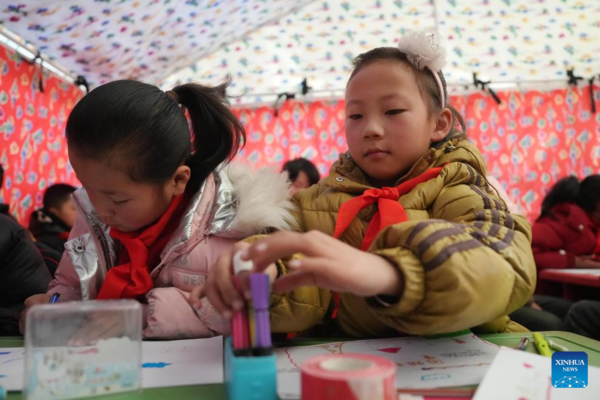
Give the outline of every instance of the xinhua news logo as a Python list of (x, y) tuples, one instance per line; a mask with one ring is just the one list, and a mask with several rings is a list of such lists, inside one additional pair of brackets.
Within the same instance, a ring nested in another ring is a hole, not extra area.
[(552, 385), (556, 388), (585, 388), (588, 384), (588, 355), (584, 352), (555, 352), (552, 356)]

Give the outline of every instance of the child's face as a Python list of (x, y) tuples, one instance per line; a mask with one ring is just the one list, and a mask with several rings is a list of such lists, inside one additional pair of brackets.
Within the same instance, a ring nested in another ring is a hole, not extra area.
[(73, 226), (77, 215), (77, 209), (74, 201), (70, 196), (69, 199), (62, 204), (59, 209), (53, 207), (49, 210), (53, 213), (59, 218), (70, 228)]
[(420, 92), (415, 77), (408, 67), (396, 61), (379, 61), (363, 67), (349, 82), (346, 91), (346, 118), (345, 127), (347, 143), (351, 156), (376, 186), (391, 186), (422, 156), (427, 152), (431, 142), (441, 140), (449, 132), (449, 126), (441, 131), (438, 122), (438, 118), (429, 116), (427, 105)]
[(103, 223), (124, 232), (133, 232), (152, 224), (162, 215), (169, 205), (174, 195), (180, 194), (178, 190), (173, 190), (172, 186), (168, 184), (158, 189), (156, 185), (138, 183), (130, 179), (128, 175), (111, 167), (106, 163), (80, 158), (77, 153), (70, 149), (69, 154), (70, 161), (78, 177), (85, 189), (96, 211)]
[(304, 171), (299, 171), (299, 172), (295, 181), (290, 185), (289, 194), (290, 197), (294, 195), (297, 191), (303, 190), (309, 187), (310, 187), (310, 181), (307, 175)]

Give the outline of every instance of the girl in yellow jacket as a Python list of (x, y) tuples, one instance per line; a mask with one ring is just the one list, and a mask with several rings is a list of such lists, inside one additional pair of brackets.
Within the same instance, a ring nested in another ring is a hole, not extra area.
[[(210, 271), (205, 285), (193, 291), (189, 302), (198, 308), (204, 296), (227, 318), (243, 306), (244, 291), (238, 292), (231, 282), (233, 254), (240, 251), (242, 259), (253, 261), (255, 271), (265, 271), (272, 276), (271, 320), (273, 332), (294, 332), (324, 326), (323, 333), (368, 337), (404, 334), (425, 335), (476, 328), (487, 333), (524, 330), (505, 316), (526, 303), (534, 291), (536, 275), (530, 242), (531, 230), (524, 217), (510, 214), (505, 203), (487, 181), (484, 161), (476, 147), (466, 140), (464, 123), (457, 112), (450, 107), (443, 73), (444, 52), (431, 33), (412, 33), (400, 39), (399, 48), (377, 48), (356, 57), (346, 91), (346, 136), (349, 151), (336, 162), (330, 175), (317, 184), (295, 195), (295, 232), (282, 232), (248, 243), (238, 243), (233, 250), (222, 255)], [(247, 287), (244, 277), (240, 276), (241, 286)]]

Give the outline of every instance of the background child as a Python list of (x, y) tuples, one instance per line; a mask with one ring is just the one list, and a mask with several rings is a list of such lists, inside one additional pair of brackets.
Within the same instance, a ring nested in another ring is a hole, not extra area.
[[(275, 280), (273, 290), (288, 292), (272, 296), (271, 325), (275, 332), (304, 330), (321, 322), (329, 332), (355, 336), (383, 336), (401, 333), (418, 335), (451, 332), (474, 327), (490, 332), (524, 330), (505, 316), (528, 301), (535, 287), (535, 268), (530, 245), (530, 227), (522, 216), (513, 216), (485, 179), (485, 162), (476, 147), (465, 139), (464, 131), (455, 129), (461, 120), (457, 112), (448, 107), (445, 83), (442, 72), (443, 54), (433, 35), (410, 34), (402, 39), (398, 48), (376, 48), (357, 57), (346, 91), (346, 136), (349, 152), (341, 155), (328, 177), (309, 189), (296, 194), (295, 231), (304, 233), (281, 232), (248, 246), (240, 243), (234, 250), (245, 250), (241, 258), (253, 260), (255, 270), (266, 270)], [(198, 298), (207, 297), (218, 311), (228, 313), (240, 303), (241, 298), (231, 284), (231, 254), (222, 256), (210, 272), (206, 286), (194, 290), (190, 301), (198, 308)], [(302, 253), (305, 258), (280, 263), (294, 253)]]
[(75, 221), (77, 214), (77, 210), (74, 202), (70, 195), (77, 189), (69, 184), (56, 184), (51, 186), (45, 191), (43, 201), (43, 208), (33, 212), (29, 224), (29, 229), (38, 242), (45, 244), (54, 250), (62, 254), (71, 229)]
[(533, 224), (533, 240), (532, 245), (535, 259), (538, 270), (553, 268), (559, 269), (568, 268), (600, 268), (600, 175), (591, 175), (580, 182), (578, 178), (573, 176), (564, 178), (557, 182), (544, 199), (542, 206), (542, 212), (538, 220)]
[[(580, 182), (576, 176), (566, 177), (557, 182), (543, 199), (541, 215), (533, 226), (532, 248), (538, 270), (550, 268), (600, 268), (598, 256), (600, 252), (600, 175), (591, 175)], [(536, 294), (527, 305), (511, 314), (511, 318), (534, 331), (566, 330), (592, 337), (598, 337), (594, 315), (600, 311), (599, 302), (581, 301), (574, 303), (559, 297)], [(540, 281), (540, 292), (546, 292), (545, 281)]]
[[(286, 176), (266, 170), (253, 175), (246, 168), (221, 168), (222, 164), (235, 155), (244, 136), (244, 129), (217, 94), (225, 87), (213, 88), (192, 84), (181, 85), (166, 93), (154, 86), (134, 81), (116, 81), (96, 88), (75, 106), (68, 119), (66, 130), (70, 161), (83, 187), (73, 194), (78, 214), (55, 279), (50, 283), (48, 293), (61, 293), (60, 301), (127, 298), (139, 299), (144, 305), (144, 336), (159, 338), (201, 337), (226, 332), (229, 326), (207, 306), (198, 314), (187, 304), (188, 290), (204, 281), (207, 271), (221, 252), (231, 247), (236, 240), (272, 228), (285, 228), (288, 209)], [(114, 321), (96, 318), (73, 339), (73, 344), (96, 339), (115, 330)], [(27, 307), (48, 301), (50, 295), (38, 295), (27, 300)], [(192, 133), (184, 113), (189, 113)]]
[(296, 158), (285, 163), (282, 170), (287, 172), (291, 183), (289, 193), (292, 197), (297, 191), (305, 189), (317, 183), (320, 179), (320, 175), (315, 165), (310, 161), (304, 158)]
[(28, 232), (13, 218), (0, 213), (0, 336), (14, 336), (19, 334), (18, 324), (20, 315), (24, 307), (24, 302), (29, 296), (40, 293), (45, 293), (51, 276), (40, 253), (33, 242)]

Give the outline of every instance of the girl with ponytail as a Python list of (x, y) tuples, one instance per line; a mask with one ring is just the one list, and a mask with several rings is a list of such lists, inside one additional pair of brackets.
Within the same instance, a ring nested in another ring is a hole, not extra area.
[[(208, 269), (223, 251), (230, 249), (236, 241), (252, 235), (288, 227), (290, 204), (287, 199), (287, 176), (267, 169), (255, 173), (229, 164), (244, 141), (244, 128), (222, 101), (225, 84), (214, 88), (187, 83), (165, 93), (155, 86), (123, 79), (100, 86), (84, 97), (75, 107), (69, 117), (66, 132), (70, 161), (83, 187), (73, 194), (79, 213), (65, 248), (65, 254), (47, 293), (61, 293), (60, 301), (131, 298), (139, 300), (144, 306), (144, 336), (156, 338), (204, 337), (227, 332), (229, 323), (208, 305), (200, 312), (194, 311), (187, 301), (191, 288), (204, 282)], [(92, 341), (114, 333), (118, 328), (116, 321), (95, 320), (73, 337), (73, 343)], [(30, 297), (25, 306), (49, 302), (49, 295), (43, 294)]]

